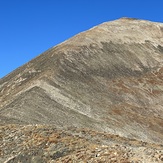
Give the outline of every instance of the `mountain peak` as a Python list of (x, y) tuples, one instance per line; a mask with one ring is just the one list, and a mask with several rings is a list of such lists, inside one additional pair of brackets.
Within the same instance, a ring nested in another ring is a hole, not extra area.
[(88, 46), (92, 44), (102, 47), (101, 42), (117, 42), (121, 44), (128, 43), (126, 44), (135, 43), (142, 43), (151, 42), (154, 46), (163, 45), (163, 24), (159, 23), (149, 22), (151, 21), (140, 20), (132, 18), (127, 18), (123, 17), (125, 18), (118, 19), (114, 21), (111, 21), (103, 23), (92, 28), (75, 36), (61, 44), (68, 47), (71, 49), (71, 46), (77, 46), (75, 47), (84, 46)]
[(121, 20), (127, 20), (129, 21), (140, 20), (137, 18), (125, 17), (122, 17), (118, 19)]
[(66, 41), (50, 49), (28, 63), (19, 68), (7, 76), (0, 80), (0, 123), (7, 124), (54, 124), (59, 127), (66, 126), (84, 127), (119, 135), (123, 137), (132, 138), (149, 142), (159, 143), (163, 143), (162, 126), (163, 122), (162, 118), (163, 114), (163, 55), (163, 24), (141, 20), (137, 20), (129, 18), (120, 18), (122, 19), (101, 24), (77, 35)]

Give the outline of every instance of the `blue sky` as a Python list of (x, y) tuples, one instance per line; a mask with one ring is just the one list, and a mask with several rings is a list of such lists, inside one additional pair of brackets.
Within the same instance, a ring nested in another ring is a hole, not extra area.
[(56, 45), (61, 42), (73, 36), (78, 33), (88, 29), (94, 26), (104, 22), (120, 18), (121, 17), (131, 17), (149, 20), (159, 22), (163, 22), (163, 0), (136, 0), (138, 1), (120, 0), (0, 0), (0, 78), (1, 78), (18, 67), (35, 57), (49, 48)]

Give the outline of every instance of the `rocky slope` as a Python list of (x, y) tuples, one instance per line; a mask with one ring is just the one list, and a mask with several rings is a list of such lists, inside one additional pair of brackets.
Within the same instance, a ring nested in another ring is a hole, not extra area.
[(158, 144), (163, 144), (163, 24), (135, 19), (123, 18), (118, 20), (104, 23), (89, 30), (79, 34), (68, 40), (50, 49), (23, 66), (19, 68), (0, 80), (0, 124), (4, 125), (9, 124), (19, 124), (23, 125), (30, 124), (39, 124), (54, 125), (57, 127), (66, 127), (73, 126), (79, 128), (90, 128), (100, 132), (105, 132), (127, 138), (140, 140), (140, 141)]
[(106, 133), (94, 131), (88, 129), (66, 128), (57, 128), (53, 126), (37, 125), (28, 125), (24, 126), (20, 125), (7, 125), (0, 127), (1, 130), (0, 134), (3, 138), (3, 142), (0, 146), (0, 162), (11, 163), (75, 163), (116, 163), (114, 162), (121, 163), (159, 163), (163, 162), (163, 146), (159, 145), (146, 143), (132, 139), (128, 139)]

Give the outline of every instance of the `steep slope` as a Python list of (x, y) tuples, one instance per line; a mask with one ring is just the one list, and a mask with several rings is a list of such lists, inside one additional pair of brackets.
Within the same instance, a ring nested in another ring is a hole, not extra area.
[(85, 32), (79, 34), (57, 46), (50, 49), (28, 63), (19, 68), (4, 78), (0, 80), (0, 123), (10, 124), (14, 123), (27, 124), (54, 124), (59, 127), (64, 126), (86, 127), (108, 132), (122, 136), (139, 139), (146, 141), (158, 143), (163, 143), (163, 24), (140, 20), (124, 18), (115, 21), (104, 23)]

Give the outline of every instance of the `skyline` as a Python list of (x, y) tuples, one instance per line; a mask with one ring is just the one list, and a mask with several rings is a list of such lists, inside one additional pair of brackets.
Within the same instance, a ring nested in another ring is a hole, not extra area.
[(1, 24), (0, 29), (0, 79), (20, 66), (26, 63), (50, 48), (70, 38), (79, 33), (89, 29), (104, 22), (110, 21), (118, 19), (122, 17), (128, 17), (142, 19), (162, 23), (163, 21), (162, 13), (163, 9), (163, 3), (161, 0), (157, 0), (153, 2), (145, 1), (141, 1), (131, 2), (127, 0), (122, 2), (120, 1), (109, 2), (106, 0), (96, 1), (87, 1), (85, 0), (76, 2), (75, 0), (65, 1), (67, 0), (61, 0), (57, 2), (50, 0), (44, 1), (46, 0), (34, 1), (30, 0), (26, 1), (16, 0), (14, 1), (10, 0), (0, 1), (0, 20)]

